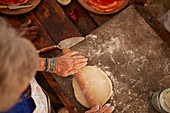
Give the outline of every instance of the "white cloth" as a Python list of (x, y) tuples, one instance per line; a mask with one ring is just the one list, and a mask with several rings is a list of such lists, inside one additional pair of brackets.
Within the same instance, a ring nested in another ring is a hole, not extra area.
[(164, 27), (170, 32), (170, 9), (166, 14), (158, 19), (161, 24), (165, 26)]
[(35, 103), (36, 107), (33, 113), (48, 113), (49, 112), (48, 109), (47, 97), (42, 90), (42, 89), (38, 84), (35, 79), (35, 78), (30, 82), (31, 88), (31, 96), (33, 99)]

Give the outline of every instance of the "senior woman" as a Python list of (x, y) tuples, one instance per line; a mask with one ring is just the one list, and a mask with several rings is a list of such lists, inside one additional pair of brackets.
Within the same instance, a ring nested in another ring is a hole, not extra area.
[[(35, 48), (32, 43), (28, 40), (19, 35), (18, 34), (15, 29), (10, 26), (5, 20), (0, 17), (0, 70), (1, 68), (0, 75), (0, 113), (48, 113), (52, 111), (50, 111), (49, 100), (47, 94), (43, 92), (40, 86), (39, 86), (34, 78), (36, 71), (46, 71), (57, 74), (64, 77), (76, 73), (78, 69), (84, 67), (87, 63), (87, 59), (83, 56), (75, 56), (79, 52), (74, 51), (60, 57), (56, 58), (41, 58), (39, 57)], [(107, 104), (103, 107), (99, 108), (99, 106), (97, 106), (86, 112), (88, 113), (101, 113), (103, 112), (110, 113), (113, 111), (114, 107)]]

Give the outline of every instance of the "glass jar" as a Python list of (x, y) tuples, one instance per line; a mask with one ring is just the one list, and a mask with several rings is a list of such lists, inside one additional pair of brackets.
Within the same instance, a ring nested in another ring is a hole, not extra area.
[(157, 91), (153, 93), (151, 102), (154, 108), (161, 113), (170, 113), (170, 88), (166, 88), (168, 89), (161, 90), (157, 90)]

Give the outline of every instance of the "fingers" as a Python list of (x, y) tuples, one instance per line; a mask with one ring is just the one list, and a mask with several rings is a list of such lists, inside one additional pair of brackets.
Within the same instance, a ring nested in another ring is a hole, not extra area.
[(30, 32), (26, 31), (24, 35), (25, 36), (36, 36), (37, 34), (37, 32), (36, 31)]
[(34, 40), (36, 38), (38, 27), (36, 26), (31, 26), (33, 27), (25, 28), (24, 27), (25, 33), (23, 35), (24, 37), (30, 40)]
[(29, 20), (29, 21), (21, 25), (18, 29), (19, 34), (32, 41), (33, 40), (36, 38), (37, 33), (39, 29), (37, 26), (35, 26), (27, 27), (31, 24), (31, 20)]
[(94, 107), (88, 111), (84, 112), (87, 113), (94, 113), (99, 110), (99, 105), (98, 105)]
[(101, 113), (105, 112), (108, 108), (109, 110), (109, 108), (111, 104), (107, 104), (105, 105), (97, 111), (100, 113)]
[(64, 70), (66, 71), (62, 74), (58, 74), (64, 77), (75, 74), (76, 73), (78, 73), (78, 69), (79, 69), (87, 65), (87, 62), (84, 62), (74, 65), (74, 67), (72, 67), (74, 69), (71, 69), (71, 67), (68, 68), (66, 69), (68, 70)]
[(27, 37), (27, 39), (32, 41), (33, 40), (37, 37), (35, 36), (25, 36), (26, 39)]
[(116, 107), (112, 106), (103, 113), (112, 113), (115, 108)]
[(34, 31), (29, 34), (33, 36), (37, 35), (37, 31)]
[(74, 59), (82, 59), (86, 57), (83, 56), (73, 56)]
[(31, 24), (31, 20), (29, 20), (29, 21), (21, 25), (21, 27), (27, 27)]
[(71, 52), (70, 52), (62, 56), (57, 58), (56, 61), (56, 65), (58, 66), (55, 66), (59, 68), (57, 69), (55, 69), (54, 72), (59, 75), (65, 77), (69, 75), (72, 75), (78, 72), (78, 68), (79, 69), (87, 65), (87, 61), (88, 59), (83, 56), (73, 56), (79, 53), (77, 52), (79, 51), (73, 51)]
[(30, 35), (37, 34), (37, 32), (39, 28), (36, 26), (31, 26), (33, 27), (21, 28), (20, 27), (20, 32), (24, 31), (24, 35)]
[(37, 33), (36, 31), (32, 32), (28, 32), (26, 31), (23, 36), (28, 39), (30, 40), (34, 40), (37, 36), (36, 37)]
[(110, 107), (110, 104), (107, 104), (105, 105), (104, 106), (100, 108), (99, 105), (98, 105), (87, 111), (84, 113), (112, 113), (112, 111), (116, 108), (113, 106)]
[(63, 75), (64, 77), (75, 74), (75, 73), (79, 73), (77, 72), (79, 71), (74, 69), (70, 71)]
[(89, 59), (82, 57), (84, 58), (79, 59), (75, 59), (74, 62), (74, 64), (77, 64), (83, 62), (85, 62)]
[(78, 69), (82, 68), (87, 65), (87, 62), (82, 62), (74, 65), (74, 69)]
[(72, 56), (78, 54), (78, 51), (73, 51), (66, 54), (67, 55)]
[(98, 111), (100, 107), (101, 106), (97, 105), (90, 110), (92, 112)]
[(34, 31), (38, 31), (40, 29), (36, 26), (34, 26), (26, 28), (26, 31), (33, 32)]

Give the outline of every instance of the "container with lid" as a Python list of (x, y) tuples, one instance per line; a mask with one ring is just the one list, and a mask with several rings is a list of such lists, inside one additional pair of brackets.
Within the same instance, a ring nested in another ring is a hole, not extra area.
[(160, 90), (159, 90), (153, 93), (151, 103), (152, 101), (152, 104), (156, 110), (160, 112), (161, 113), (170, 113), (170, 88), (166, 88), (168, 89)]

